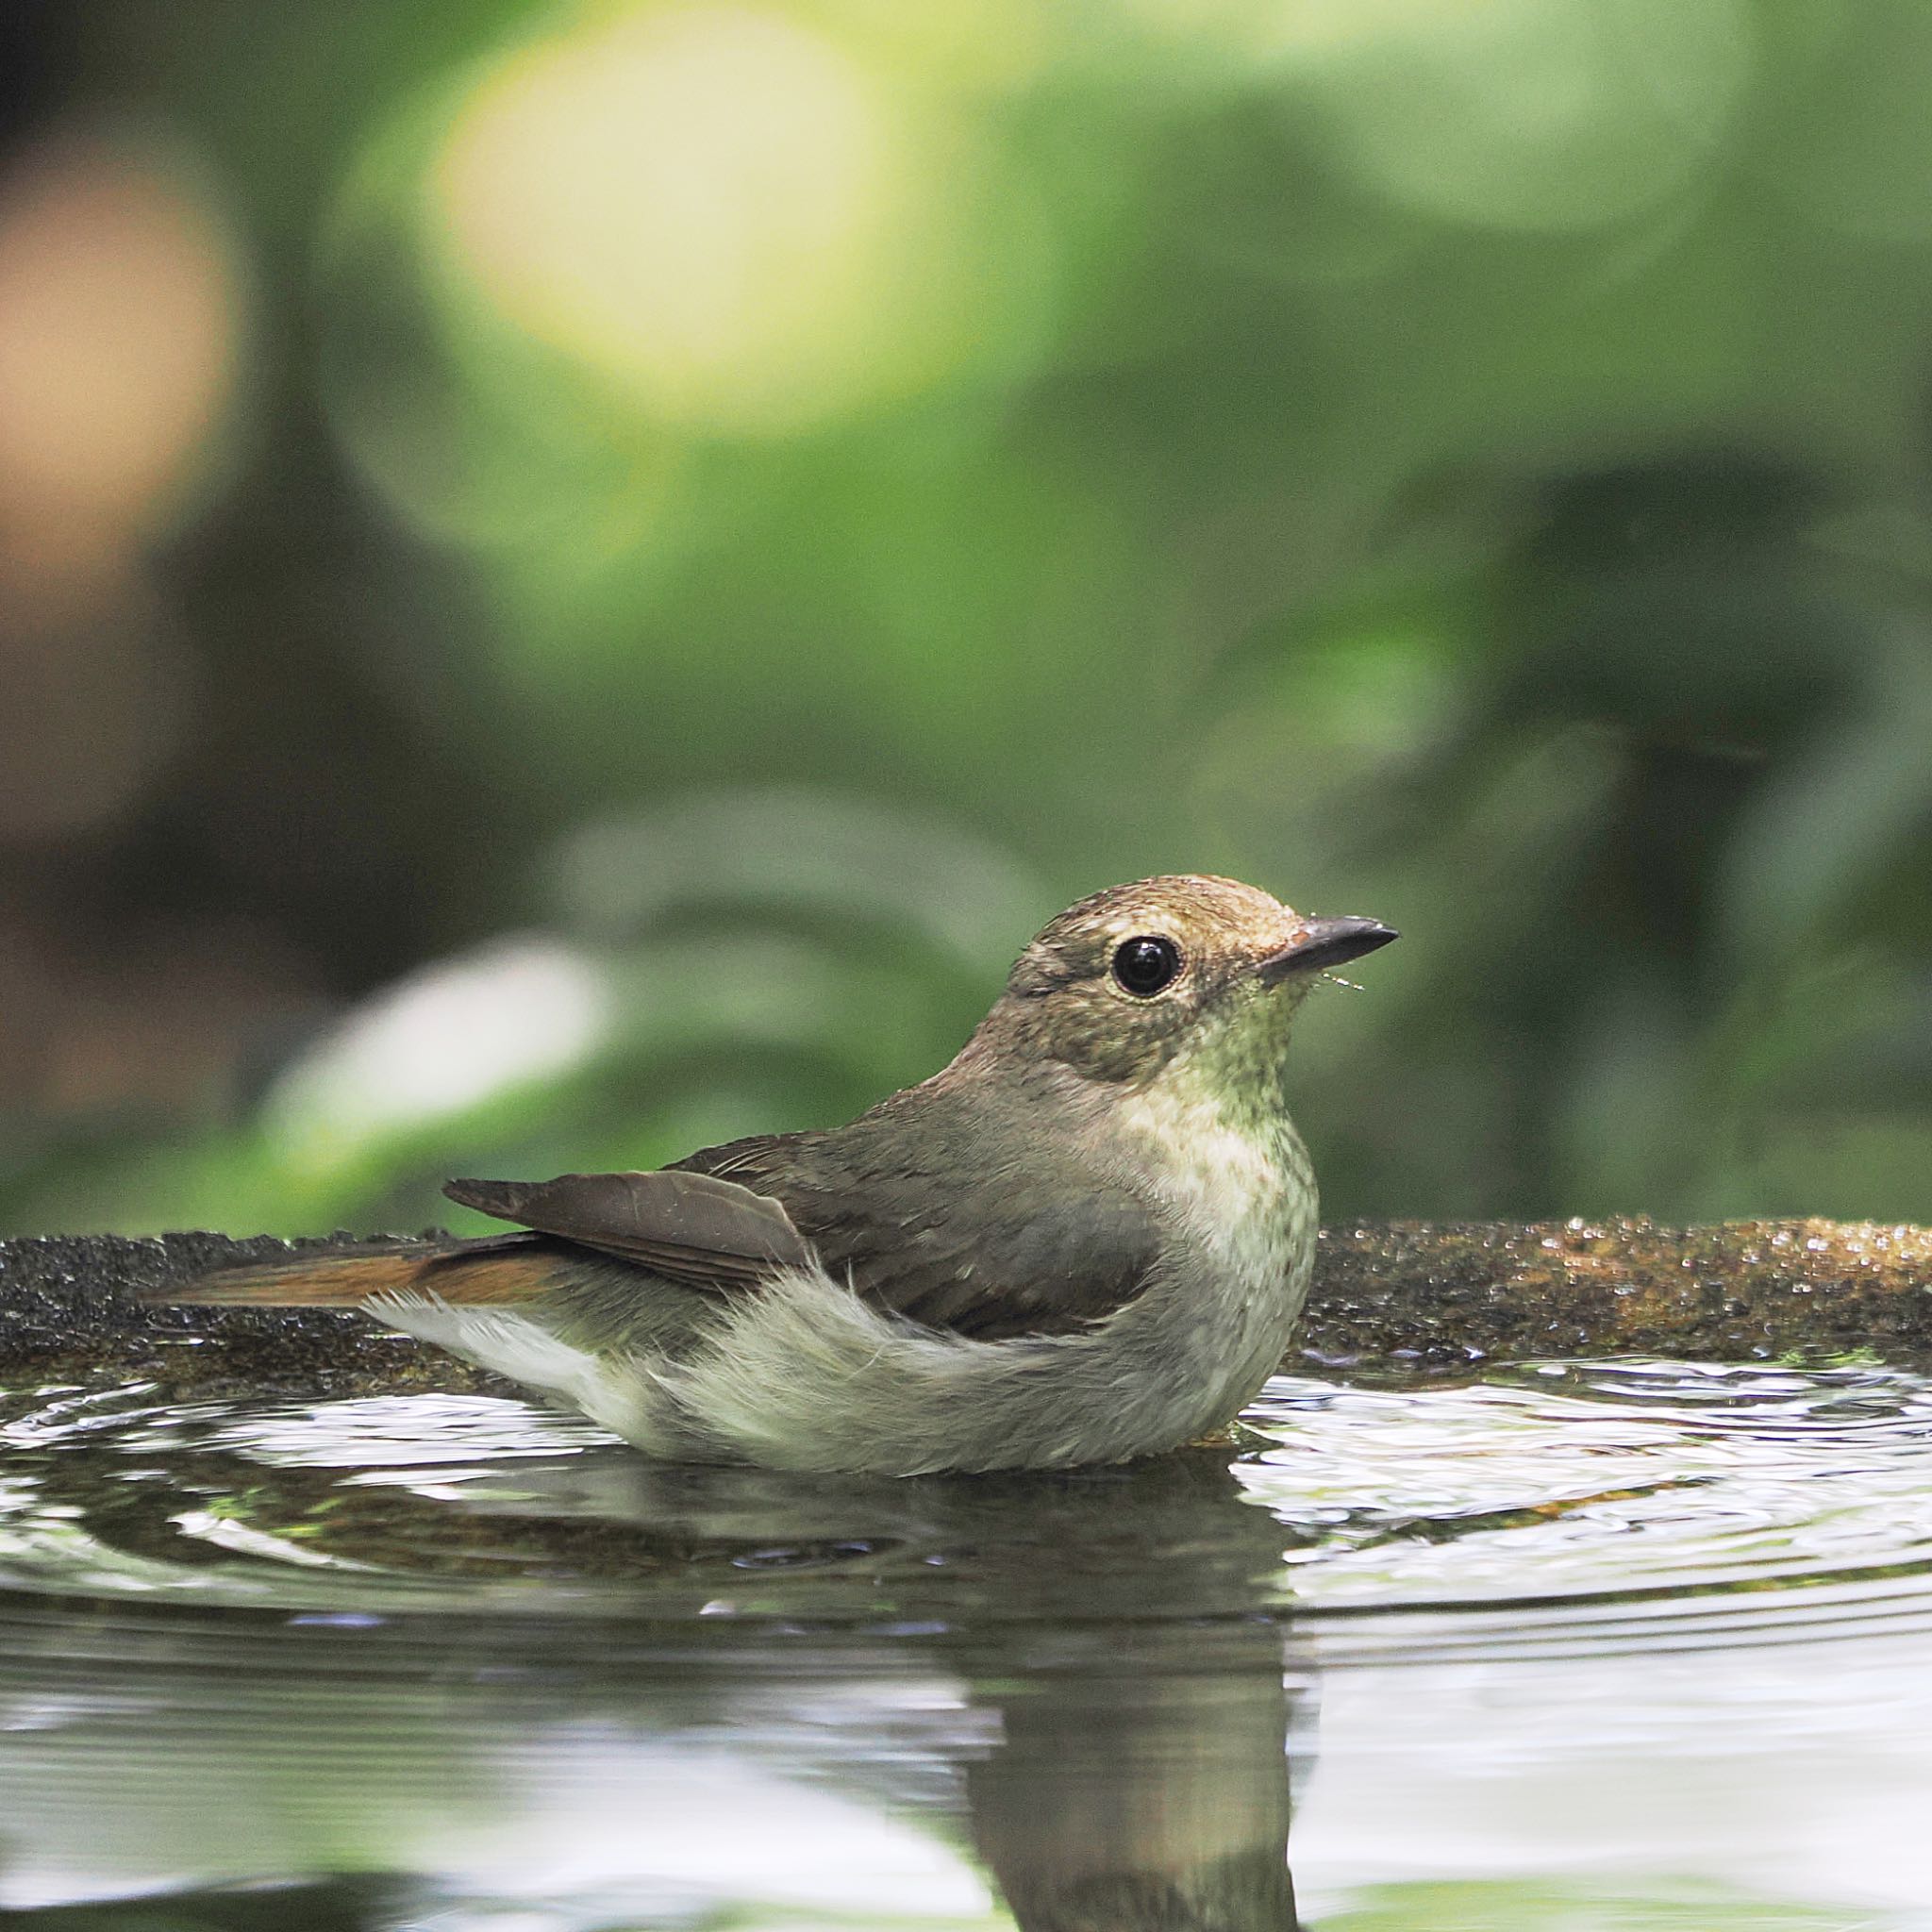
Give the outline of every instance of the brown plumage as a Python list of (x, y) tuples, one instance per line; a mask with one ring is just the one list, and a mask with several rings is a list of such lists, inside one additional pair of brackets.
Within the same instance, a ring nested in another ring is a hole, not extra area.
[[(1394, 937), (1372, 920), (1309, 921), (1252, 887), (1192, 876), (1146, 880), (1091, 896), (1051, 922), (1019, 958), (1001, 998), (950, 1065), (838, 1128), (735, 1140), (653, 1173), (565, 1175), (544, 1182), (455, 1180), (448, 1195), (524, 1231), (303, 1257), (213, 1275), (169, 1298), (268, 1305), (354, 1305), (575, 1403), (646, 1447), (822, 1468), (986, 1467), (1112, 1458), (1224, 1421), (1278, 1357), (1305, 1285), (1313, 1235), (1313, 1186), (1281, 1096), (1279, 1062), (1294, 1008), (1318, 972)], [(970, 1403), (942, 1426), (925, 1420), (941, 1388)]]
[[(1139, 1290), (1156, 1251), (1158, 1230), (1149, 1208), (1071, 1144), (1046, 1182), (1020, 1188), (1014, 1171), (992, 1151), (1024, 1109), (940, 1078), (902, 1093), (841, 1129), (751, 1138), (702, 1151), (658, 1172), (567, 1175), (542, 1183), (455, 1179), (443, 1190), (452, 1199), (531, 1232), (291, 1260), (208, 1275), (192, 1291), (193, 1300), (274, 1306), (358, 1305), (374, 1294), (427, 1293), (455, 1306), (508, 1306), (570, 1291), (585, 1260), (607, 1257), (681, 1287), (722, 1295), (751, 1290), (781, 1269), (819, 1263), (874, 1308), (975, 1340), (1072, 1332), (1119, 1307)], [(1034, 1152), (1030, 1134), (1015, 1142), (1024, 1154)]]

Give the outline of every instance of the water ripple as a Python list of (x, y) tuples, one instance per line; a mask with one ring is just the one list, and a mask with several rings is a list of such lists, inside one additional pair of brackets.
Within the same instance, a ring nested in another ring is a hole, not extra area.
[(1881, 1367), (1535, 1363), (1457, 1383), (1359, 1384), (1281, 1376), (1252, 1409), (1237, 1452), (1197, 1452), (1124, 1471), (895, 1483), (655, 1468), (582, 1421), (508, 1400), (439, 1395), (167, 1404), (150, 1387), (20, 1389), (0, 1403), (0, 1579), (15, 1631), (34, 1623), (33, 1602), (65, 1598), (197, 1609), (341, 1629), (422, 1610), (535, 1623), (708, 1625), (954, 1641), (991, 1624), (1272, 1618), (1308, 1639), (1325, 1665), (1499, 1655), (1544, 1657), (1810, 1641), (1831, 1634), (1932, 1627), (1932, 1383)]

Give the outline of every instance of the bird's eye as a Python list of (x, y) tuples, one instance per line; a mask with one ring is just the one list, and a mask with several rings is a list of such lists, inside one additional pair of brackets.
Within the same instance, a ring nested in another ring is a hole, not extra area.
[(1140, 936), (1125, 941), (1114, 952), (1111, 968), (1114, 978), (1124, 991), (1139, 997), (1150, 997), (1166, 988), (1179, 973), (1182, 961), (1179, 948), (1169, 939), (1158, 936)]

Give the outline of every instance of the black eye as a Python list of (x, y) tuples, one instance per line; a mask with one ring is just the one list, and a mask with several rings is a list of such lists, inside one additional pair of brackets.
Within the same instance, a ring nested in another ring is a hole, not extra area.
[(1125, 991), (1141, 997), (1153, 996), (1171, 983), (1181, 969), (1180, 950), (1172, 941), (1160, 936), (1142, 936), (1127, 940), (1119, 946), (1112, 958), (1112, 976)]

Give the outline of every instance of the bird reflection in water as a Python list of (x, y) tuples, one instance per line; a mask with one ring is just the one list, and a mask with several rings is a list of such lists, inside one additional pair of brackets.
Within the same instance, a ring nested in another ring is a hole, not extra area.
[(1198, 1633), (1177, 1630), (1113, 1665), (1039, 1669), (1002, 1693), (986, 1693), (1001, 1711), (1003, 1741), (967, 1774), (974, 1840), (1017, 1925), (1029, 1932), (1288, 1932), (1297, 1924), (1287, 1856), (1291, 1801), (1286, 1740), (1290, 1714), (1277, 1632), (1254, 1624), (1231, 1642), (1224, 1632), (1212, 1641), (1212, 1664), (1199, 1654)]
[[(264, 1651), (258, 1633), (215, 1674), (178, 1648), (210, 1642), (209, 1618), (144, 1614), (102, 1678), (94, 1751), (75, 1754), (74, 1733), (20, 1732), (0, 1801), (31, 1788), (33, 1821), (0, 1860), (0, 1901), (22, 1924), (133, 1924), (164, 1890), (179, 1922), (242, 1928), (253, 1907), (237, 1885), (276, 1884), (284, 1925), (399, 1927), (422, 1914), (515, 1900), (522, 1923), (572, 1927), (688, 1924), (693, 1901), (739, 1912), (803, 1885), (825, 1906), (915, 1927), (903, 1870), (893, 1914), (865, 1864), (891, 1831), (936, 1873), (930, 1911), (957, 1925), (974, 1885), (945, 1845), (964, 1848), (1022, 1932), (1291, 1932), (1296, 1922), (1287, 1859), (1292, 1693), (1285, 1686), (1284, 1528), (1243, 1496), (1225, 1450), (1196, 1450), (1114, 1471), (894, 1482), (663, 1467), (598, 1450), (491, 1467), (487, 1482), (341, 1481), (342, 1469), (285, 1471), (311, 1555), (342, 1561), (343, 1615), (304, 1616)], [(263, 1467), (212, 1440), (192, 1457), (195, 1484), (264, 1503)], [(445, 1614), (356, 1611), (372, 1574), (439, 1586)], [(35, 1657), (0, 1670), (0, 1723), (27, 1698), (61, 1632), (41, 1618)], [(183, 1792), (223, 1824), (189, 1834)], [(510, 1599), (466, 1578), (513, 1576)], [(382, 1697), (338, 1695), (375, 1675)], [(596, 1868), (587, 1890), (558, 1872)], [(441, 1766), (425, 1790), (423, 1745)]]
[(1244, 1497), (1224, 1450), (1200, 1448), (1117, 1471), (840, 1485), (762, 1472), (666, 1472), (631, 1458), (603, 1471), (629, 1492), (623, 1514), (701, 1543), (749, 1536), (788, 1571), (795, 1607), (817, 1621), (835, 1607), (829, 1591), (808, 1586), (816, 1552), (874, 1603), (868, 1626), (916, 1632), (969, 1681), (972, 1709), (993, 1719), (990, 1746), (964, 1750), (963, 1800), (972, 1840), (1019, 1928), (1031, 1932), (1292, 1932), (1297, 1924), (1288, 1860), (1291, 1701), (1287, 1672), (1282, 1524)]

